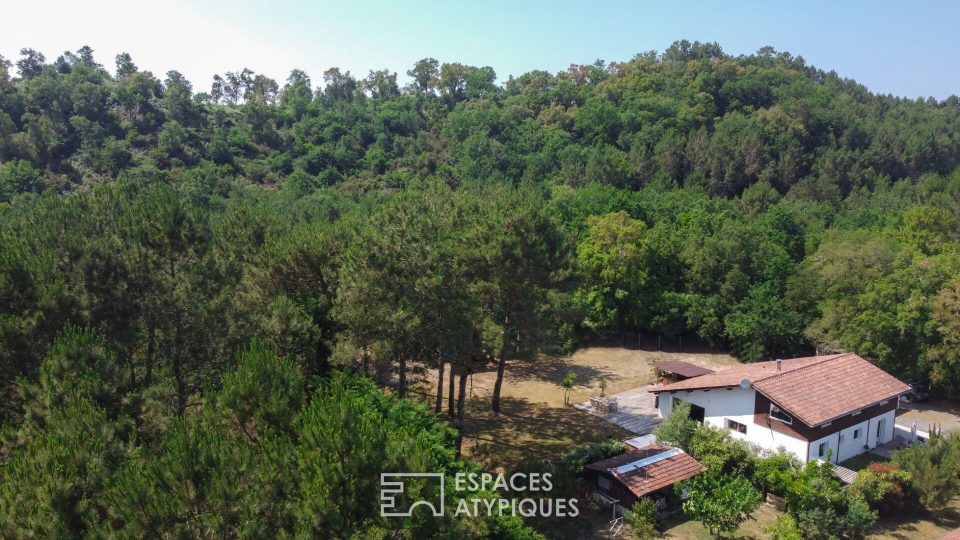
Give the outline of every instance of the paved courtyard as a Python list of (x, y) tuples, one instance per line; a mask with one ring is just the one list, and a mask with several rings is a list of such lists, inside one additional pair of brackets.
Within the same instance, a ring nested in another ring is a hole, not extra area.
[(601, 418), (626, 430), (639, 435), (645, 435), (651, 432), (661, 421), (657, 410), (654, 406), (655, 397), (648, 390), (653, 389), (653, 385), (636, 388), (608, 396), (617, 398), (618, 404), (618, 411), (610, 414), (601, 414), (592, 409), (589, 401), (576, 404), (575, 407)]
[(913, 422), (917, 423), (919, 431), (929, 431), (931, 426), (938, 426), (944, 433), (952, 431), (960, 430), (960, 405), (950, 402), (932, 400), (924, 403), (910, 403), (905, 401), (901, 401), (901, 409), (897, 411), (896, 423), (909, 428)]

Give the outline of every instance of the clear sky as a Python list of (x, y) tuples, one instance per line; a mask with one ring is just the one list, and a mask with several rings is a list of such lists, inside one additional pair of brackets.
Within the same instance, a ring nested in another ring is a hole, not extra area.
[(170, 69), (180, 70), (200, 90), (208, 90), (213, 74), (247, 67), (283, 82), (293, 67), (305, 70), (319, 86), (324, 70), (334, 65), (362, 77), (371, 69), (387, 68), (402, 75), (419, 58), (427, 57), (495, 68), (500, 81), (536, 68), (556, 72), (574, 63), (590, 63), (599, 58), (616, 61), (627, 60), (640, 51), (662, 50), (678, 39), (717, 41), (728, 54), (748, 54), (767, 44), (803, 57), (811, 64), (857, 80), (876, 92), (912, 97), (960, 95), (960, 2), (822, 1), (795, 2), (617, 1), (600, 2), (544, 1), (388, 1), (230, 0), (89, 1), (0, 0), (0, 54), (15, 61), (22, 46), (38, 49), (50, 59), (86, 44), (94, 48), (98, 61), (112, 69), (115, 54), (129, 51), (137, 65), (161, 77)]

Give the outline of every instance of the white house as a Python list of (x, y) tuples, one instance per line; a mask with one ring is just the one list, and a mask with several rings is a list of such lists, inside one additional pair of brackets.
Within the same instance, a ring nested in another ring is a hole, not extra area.
[(804, 461), (826, 458), (829, 449), (832, 462), (843, 461), (893, 439), (895, 414), (900, 396), (909, 391), (910, 387), (859, 356), (848, 353), (746, 364), (661, 386), (651, 391), (657, 395), (657, 406), (662, 417), (670, 413), (675, 403), (687, 400), (691, 405), (691, 416), (711, 426), (729, 430), (732, 435), (771, 450), (782, 447)]

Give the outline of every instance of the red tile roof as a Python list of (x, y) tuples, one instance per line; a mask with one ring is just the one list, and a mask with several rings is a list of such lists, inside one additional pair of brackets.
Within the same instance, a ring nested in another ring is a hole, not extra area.
[(776, 368), (777, 361), (772, 361), (741, 365), (714, 373), (655, 388), (652, 392), (733, 387), (746, 380), (758, 391), (785, 410), (808, 425), (815, 426), (885, 400), (892, 399), (910, 390), (909, 386), (888, 374), (868, 361), (852, 353), (839, 354), (782, 360), (780, 372)]
[(650, 445), (645, 447), (587, 465), (587, 469), (606, 473), (625, 487), (638, 498), (692, 477), (697, 474), (707, 470), (701, 463), (681, 450), (676, 449), (679, 453), (665, 459), (652, 463), (640, 468), (635, 468), (623, 473), (618, 473), (617, 468), (627, 464), (673, 450), (672, 446)]
[[(745, 379), (752, 383), (757, 380), (776, 374), (776, 361), (766, 361), (746, 364), (742, 364), (706, 375), (654, 388), (650, 391), (656, 393), (667, 391), (733, 387), (738, 386)], [(781, 373), (804, 367), (808, 365), (844, 355), (828, 355), (782, 360)]]
[(688, 362), (680, 360), (667, 360), (653, 364), (653, 367), (667, 372), (673, 373), (690, 378), (714, 373), (713, 370)]
[(845, 354), (784, 373), (758, 380), (753, 383), (754, 388), (808, 425), (816, 426), (885, 400), (895, 399), (900, 395), (910, 390), (909, 386), (862, 358), (854, 354)]
[(950, 531), (943, 536), (938, 540), (960, 540), (960, 528)]

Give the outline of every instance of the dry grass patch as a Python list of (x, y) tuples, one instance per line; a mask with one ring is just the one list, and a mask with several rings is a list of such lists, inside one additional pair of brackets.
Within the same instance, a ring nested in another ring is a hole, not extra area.
[[(466, 421), (465, 455), (491, 470), (511, 470), (525, 461), (556, 458), (572, 446), (596, 442), (608, 437), (622, 439), (632, 436), (629, 432), (589, 414), (564, 404), (564, 391), (560, 384), (567, 372), (577, 373), (577, 382), (571, 393), (571, 403), (587, 401), (590, 395), (599, 392), (599, 380), (607, 380), (607, 394), (614, 394), (649, 384), (655, 380), (651, 364), (664, 359), (682, 359), (713, 369), (720, 369), (737, 363), (736, 359), (728, 355), (711, 353), (669, 353), (618, 348), (593, 347), (579, 350), (569, 357), (547, 357), (535, 362), (512, 361), (508, 364), (501, 396), (501, 411), (499, 415), (490, 411), (490, 401), (496, 377), (495, 365), (470, 377)], [(423, 372), (417, 387), (418, 396), (436, 396), (436, 370)]]

